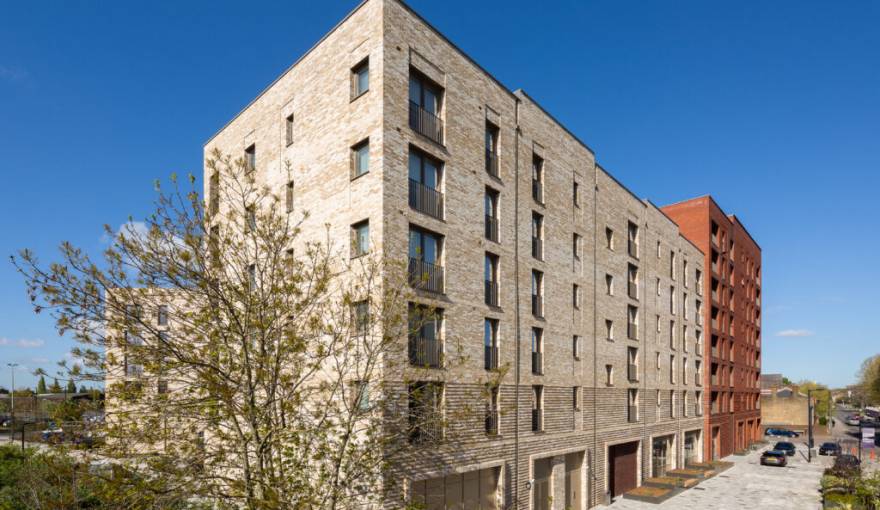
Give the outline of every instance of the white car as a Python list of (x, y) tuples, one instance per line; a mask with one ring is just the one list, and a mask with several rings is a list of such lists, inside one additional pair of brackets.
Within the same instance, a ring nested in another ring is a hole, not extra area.
[(845, 422), (847, 425), (854, 426), (858, 426), (860, 423), (859, 418), (854, 416), (851, 416), (846, 418)]

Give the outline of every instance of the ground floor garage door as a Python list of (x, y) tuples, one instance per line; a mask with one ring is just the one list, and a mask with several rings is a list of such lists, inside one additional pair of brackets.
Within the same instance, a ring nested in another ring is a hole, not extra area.
[(494, 510), (500, 508), (498, 504), (498, 492), (500, 468), (496, 467), (414, 482), (412, 486), (412, 502), (427, 510), (465, 509), (486, 510)]
[(613, 498), (637, 487), (638, 451), (638, 442), (633, 442), (609, 446), (608, 468), (609, 490)]

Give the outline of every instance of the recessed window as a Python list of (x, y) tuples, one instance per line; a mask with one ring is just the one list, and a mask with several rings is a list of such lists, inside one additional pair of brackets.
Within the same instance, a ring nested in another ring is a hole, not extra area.
[(606, 319), (605, 321), (606, 329), (606, 339), (609, 340), (613, 340), (613, 321), (611, 320)]
[(159, 305), (157, 312), (157, 324), (161, 326), (168, 326), (168, 305)]
[(251, 144), (245, 151), (245, 159), (246, 171), (250, 172), (256, 169), (256, 151), (255, 144)]
[(572, 339), (573, 357), (576, 359), (580, 359), (581, 347), (581, 339), (579, 335), (573, 335)]
[(573, 257), (576, 260), (580, 260), (581, 256), (581, 246), (582, 238), (578, 233), (573, 233), (572, 241), (572, 245)]
[(368, 332), (370, 320), (369, 307), (369, 302), (366, 300), (356, 302), (352, 306), (352, 318), (354, 335), (360, 337), (365, 336)]
[(610, 274), (606, 274), (605, 276), (606, 292), (607, 295), (613, 295), (614, 293), (613, 276)]
[(581, 303), (581, 294), (579, 285), (573, 283), (572, 292), (572, 303), (575, 310), (580, 309)]
[(286, 211), (289, 213), (293, 212), (294, 206), (294, 181), (289, 181), (286, 186), (285, 191), (285, 195)]
[(577, 181), (573, 182), (573, 195), (572, 197), (573, 201), (573, 205), (576, 207), (580, 207), (579, 190), (579, 184)]
[(293, 143), (293, 138), (294, 134), (293, 130), (294, 126), (294, 117), (292, 113), (286, 117), (285, 122), (285, 139), (288, 146)]
[(612, 229), (608, 227), (607, 226), (605, 230), (606, 238), (606, 247), (609, 249), (613, 250), (614, 248), (614, 233)]
[(359, 177), (365, 174), (369, 171), (369, 138), (352, 147), (351, 151), (352, 155), (352, 179)]
[(352, 258), (364, 255), (369, 251), (369, 223), (368, 219), (352, 225), (352, 243), (351, 250)]
[(606, 374), (606, 385), (608, 386), (612, 386), (613, 384), (613, 365), (609, 364), (605, 364)]
[(352, 99), (356, 98), (369, 90), (369, 59), (367, 58), (362, 61), (352, 69)]
[(572, 389), (572, 402), (573, 410), (581, 410), (581, 398), (580, 393), (581, 395), (580, 387), (574, 386)]
[(246, 217), (246, 232), (253, 232), (257, 229), (256, 220), (256, 216), (255, 207), (252, 205), (247, 207), (245, 211)]

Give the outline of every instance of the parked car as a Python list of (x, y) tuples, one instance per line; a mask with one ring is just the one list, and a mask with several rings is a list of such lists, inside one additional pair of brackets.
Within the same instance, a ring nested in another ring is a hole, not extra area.
[(763, 453), (760, 459), (760, 464), (763, 465), (785, 467), (787, 464), (787, 456), (786, 452), (777, 450), (768, 450)]
[(819, 451), (819, 455), (839, 455), (841, 452), (841, 448), (838, 443), (830, 442), (825, 442), (820, 445)]
[(858, 426), (860, 422), (859, 416), (857, 415), (851, 415), (846, 418), (845, 422), (847, 425), (854, 426)]
[(769, 428), (765, 430), (765, 435), (769, 436), (784, 437), (794, 438), (799, 437), (799, 433), (787, 429)]
[(781, 451), (785, 452), (785, 454), (789, 456), (793, 456), (796, 452), (796, 448), (794, 444), (790, 442), (778, 442), (774, 445), (773, 450)]

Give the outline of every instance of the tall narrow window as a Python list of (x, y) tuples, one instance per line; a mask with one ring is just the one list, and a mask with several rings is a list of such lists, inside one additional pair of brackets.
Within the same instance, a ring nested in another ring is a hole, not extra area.
[(159, 305), (157, 312), (157, 324), (160, 326), (168, 326), (168, 305)]
[(498, 425), (499, 393), (499, 388), (497, 385), (489, 386), (489, 393), (486, 405), (485, 432), (489, 435), (498, 435)]
[(613, 321), (611, 320), (606, 319), (605, 321), (606, 329), (606, 339), (610, 341), (614, 339)]
[(246, 232), (252, 232), (256, 231), (257, 225), (255, 206), (252, 205), (247, 207), (245, 211), (246, 217)]
[(369, 310), (369, 301), (364, 300), (353, 303), (352, 308), (352, 319), (354, 336), (359, 337), (365, 336), (369, 330), (370, 317)]
[(633, 347), (628, 347), (627, 352), (628, 369), (627, 372), (628, 380), (631, 382), (638, 382), (639, 378), (638, 375), (638, 349)]
[(578, 335), (573, 335), (572, 340), (573, 357), (576, 359), (580, 359), (581, 355), (581, 337)]
[(441, 264), (443, 237), (437, 234), (411, 225), (409, 244), (409, 271), (411, 284), (415, 287), (433, 292), (442, 293), (444, 289), (444, 269)]
[(246, 171), (250, 172), (256, 169), (256, 151), (255, 144), (251, 144), (245, 151), (245, 159)]
[(579, 190), (579, 184), (576, 180), (573, 183), (573, 189), (572, 193), (573, 205), (576, 207), (580, 207)]
[(610, 274), (606, 274), (605, 277), (606, 294), (609, 295), (613, 295), (614, 293), (613, 276)]
[(442, 329), (443, 309), (431, 309), (425, 306), (411, 304), (409, 308), (409, 359), (411, 364), (415, 366), (434, 368), (441, 367), (443, 350), (441, 333)]
[(627, 305), (627, 316), (628, 320), (627, 327), (627, 335), (629, 339), (638, 340), (638, 307), (631, 305)]
[(492, 306), (499, 306), (499, 295), (498, 274), (499, 256), (486, 252), (484, 259), (484, 296), (486, 304)]
[(541, 271), (533, 270), (532, 273), (531, 286), (532, 314), (536, 317), (541, 318), (544, 316), (543, 311), (543, 274)]
[(627, 278), (627, 282), (628, 296), (632, 299), (638, 300), (638, 267), (632, 264), (628, 264)]
[(606, 246), (607, 248), (613, 250), (614, 248), (614, 233), (612, 229), (608, 227), (607, 226), (605, 230)]
[(498, 154), (498, 146), (499, 128), (491, 123), (487, 122), (486, 127), (485, 140), (486, 170), (488, 174), (494, 177), (499, 177)]
[(638, 226), (632, 222), (628, 222), (627, 235), (628, 252), (631, 257), (638, 258)]
[(532, 216), (532, 256), (538, 260), (543, 260), (543, 254), (544, 220), (543, 215), (533, 211)]
[(416, 70), (411, 69), (410, 73), (409, 88), (410, 114), (409, 119), (411, 128), (418, 133), (438, 143), (443, 144), (443, 125), (440, 115), (442, 105), (443, 89)]
[(484, 368), (487, 370), (493, 370), (498, 368), (499, 364), (498, 323), (498, 319), (490, 319), (488, 318), (484, 320)]
[(579, 386), (574, 386), (572, 389), (572, 406), (573, 410), (577, 411), (581, 409), (581, 392)]
[(369, 90), (369, 59), (367, 58), (362, 61), (354, 67), (352, 69), (352, 99), (356, 98)]
[(576, 310), (580, 309), (581, 305), (581, 295), (580, 286), (576, 284), (573, 284), (572, 289), (572, 304), (574, 309)]
[(539, 385), (533, 386), (532, 407), (532, 431), (539, 432), (544, 430), (543, 417), (543, 386)]
[(254, 291), (257, 286), (257, 279), (256, 268), (254, 264), (250, 264), (247, 269), (248, 279), (248, 287), (250, 291)]
[(217, 214), (219, 210), (219, 188), (220, 180), (218, 172), (214, 172), (210, 177), (209, 184), (209, 210), (212, 215)]
[(544, 204), (544, 194), (543, 190), (544, 178), (544, 159), (533, 153), (532, 170), (532, 194), (534, 201), (540, 204)]
[(439, 440), (443, 438), (442, 405), (443, 397), (443, 388), (442, 383), (432, 382), (418, 382), (409, 385), (408, 398), (410, 437), (410, 443), (421, 443)]
[(485, 191), (484, 202), (485, 228), (485, 235), (486, 239), (497, 242), (499, 241), (499, 232), (498, 209), (499, 192), (491, 188), (487, 187)]
[(351, 250), (352, 258), (363, 256), (368, 253), (370, 247), (369, 244), (369, 220), (365, 220), (352, 225), (352, 243)]
[(573, 233), (572, 240), (572, 247), (573, 257), (575, 261), (580, 260), (581, 256), (581, 252), (582, 236), (576, 233)]
[(628, 409), (627, 407), (628, 421), (631, 422), (636, 422), (639, 420), (638, 407), (638, 389), (630, 388), (632, 389), (628, 389)]
[(543, 341), (543, 329), (534, 327), (536, 328), (532, 328), (531, 343), (532, 367), (532, 373), (536, 375), (543, 375), (543, 348), (544, 350)]
[(292, 213), (294, 208), (294, 181), (289, 181), (286, 186), (285, 191), (285, 196), (286, 210), (288, 213)]
[(286, 117), (285, 122), (285, 139), (288, 146), (293, 143), (294, 135), (294, 130), (293, 132), (294, 124), (294, 116), (295, 115), (291, 114)]
[(359, 177), (365, 174), (369, 171), (369, 138), (352, 147), (351, 151), (352, 155), (352, 179)]
[(441, 191), (442, 171), (442, 162), (416, 149), (411, 147), (408, 160), (409, 184), (409, 205), (413, 209), (439, 219), (443, 218), (444, 197)]

